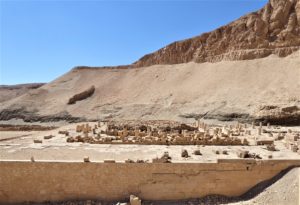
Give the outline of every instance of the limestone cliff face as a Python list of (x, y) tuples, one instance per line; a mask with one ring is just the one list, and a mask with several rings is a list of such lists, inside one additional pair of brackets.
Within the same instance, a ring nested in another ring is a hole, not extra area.
[(258, 11), (249, 14), (225, 26), (219, 28), (211, 32), (200, 35), (186, 40), (175, 42), (153, 53), (146, 55), (132, 65), (135, 67), (140, 67), (158, 64), (173, 64), (191, 62), (215, 62), (225, 60), (243, 60), (261, 58), (265, 57), (271, 54), (275, 54), (281, 57), (289, 55), (300, 48), (300, 0), (270, 0), (265, 7)]

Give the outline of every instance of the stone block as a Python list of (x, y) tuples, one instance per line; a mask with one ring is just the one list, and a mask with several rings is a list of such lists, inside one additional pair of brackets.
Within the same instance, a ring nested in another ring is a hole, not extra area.
[(50, 139), (54, 137), (53, 135), (48, 135), (43, 137), (45, 138), (43, 139)]
[(110, 159), (106, 159), (105, 158), (104, 163), (115, 163), (115, 160)]
[(137, 197), (133, 195), (130, 195), (130, 205), (141, 205), (141, 200)]
[(84, 162), (90, 162), (90, 160), (88, 156), (85, 156), (83, 159)]
[(35, 139), (34, 141), (33, 139), (34, 143), (42, 143), (42, 140)]
[(292, 145), (291, 149), (293, 152), (297, 152), (298, 150), (298, 146), (296, 145)]
[(286, 141), (293, 142), (298, 140), (299, 138), (299, 136), (298, 135), (294, 135), (294, 134), (289, 133), (287, 134), (286, 134), (284, 138), (285, 140)]
[(256, 143), (256, 145), (269, 145), (274, 144), (274, 140), (257, 140)]
[(31, 156), (30, 160), (32, 161), (30, 162), (35, 162), (35, 160), (33, 156)]
[(195, 149), (194, 153), (193, 151), (194, 155), (202, 155), (202, 154), (198, 148), (196, 151)]

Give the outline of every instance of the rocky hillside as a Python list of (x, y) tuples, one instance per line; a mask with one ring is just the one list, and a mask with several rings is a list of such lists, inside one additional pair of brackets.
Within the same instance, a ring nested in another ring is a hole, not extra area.
[[(259, 59), (240, 61), (225, 61), (214, 63), (190, 63), (171, 65), (160, 65), (131, 69), (114, 69), (110, 68), (104, 69), (74, 69), (57, 79), (37, 89), (18, 97), (0, 104), (0, 120), (8, 120), (14, 118), (21, 118), (27, 121), (45, 121), (64, 120), (73, 121), (79, 119), (96, 119), (100, 118), (111, 119), (155, 119), (178, 120), (183, 121), (195, 118), (248, 121), (257, 120), (268, 121), (274, 124), (284, 124), (295, 125), (300, 124), (300, 83), (299, 79), (300, 73), (300, 53), (281, 58), (274, 56)], [(77, 101), (70, 104), (74, 96), (83, 96)]]
[(31, 90), (37, 89), (38, 88), (44, 85), (44, 83), (34, 83), (30, 84), (26, 84), (10, 85), (0, 85), (0, 103), (15, 98), (24, 94)]
[(273, 124), (300, 125), (300, 68), (300, 0), (271, 0), (265, 7), (258, 11), (247, 15), (212, 32), (203, 34), (197, 37), (174, 43), (151, 54), (145, 56), (131, 65), (126, 66), (94, 68), (86, 67), (77, 67), (50, 83), (4, 102), (0, 102), (0, 120), (9, 120), (15, 118), (20, 118), (26, 121), (54, 121), (63, 120), (74, 121), (88, 119), (143, 119), (185, 120), (201, 118), (222, 120), (257, 121), (267, 121)]
[(270, 0), (265, 7), (258, 11), (249, 14), (225, 26), (219, 28), (213, 31), (196, 37), (181, 41), (175, 42), (153, 53), (146, 55), (133, 64), (136, 68), (158, 64), (171, 64), (186, 63), (191, 61), (198, 62), (216, 62), (224, 60), (241, 60), (262, 58), (274, 54), (283, 57), (288, 55), (299, 49), (300, 43), (300, 0)]

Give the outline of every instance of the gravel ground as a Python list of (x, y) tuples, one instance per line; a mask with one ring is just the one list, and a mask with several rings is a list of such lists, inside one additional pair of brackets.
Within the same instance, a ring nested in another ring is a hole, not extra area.
[(296, 168), (291, 170), (285, 175), (273, 184), (265, 189), (256, 196), (250, 200), (236, 203), (232, 203), (231, 205), (248, 205), (259, 204), (264, 205), (262, 204), (271, 205), (299, 205), (299, 196), (300, 192), (299, 187), (300, 168)]

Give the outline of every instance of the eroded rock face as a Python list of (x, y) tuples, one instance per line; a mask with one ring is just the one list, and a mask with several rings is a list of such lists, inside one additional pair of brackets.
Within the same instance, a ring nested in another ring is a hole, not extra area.
[(270, 0), (264, 8), (256, 12), (251, 13), (225, 26), (219, 28), (211, 32), (182, 41), (175, 42), (153, 53), (146, 55), (133, 64), (136, 67), (148, 66), (158, 64), (171, 64), (184, 63), (192, 61), (197, 62), (215, 62), (225, 60), (243, 60), (261, 58), (274, 54), (283, 57), (288, 55), (298, 50), (300, 46), (300, 0)]
[(259, 121), (263, 121), (268, 122), (274, 125), (285, 125), (296, 126), (300, 125), (300, 108), (297, 106), (278, 107), (276, 106), (263, 106), (259, 111), (254, 114), (255, 119)]

